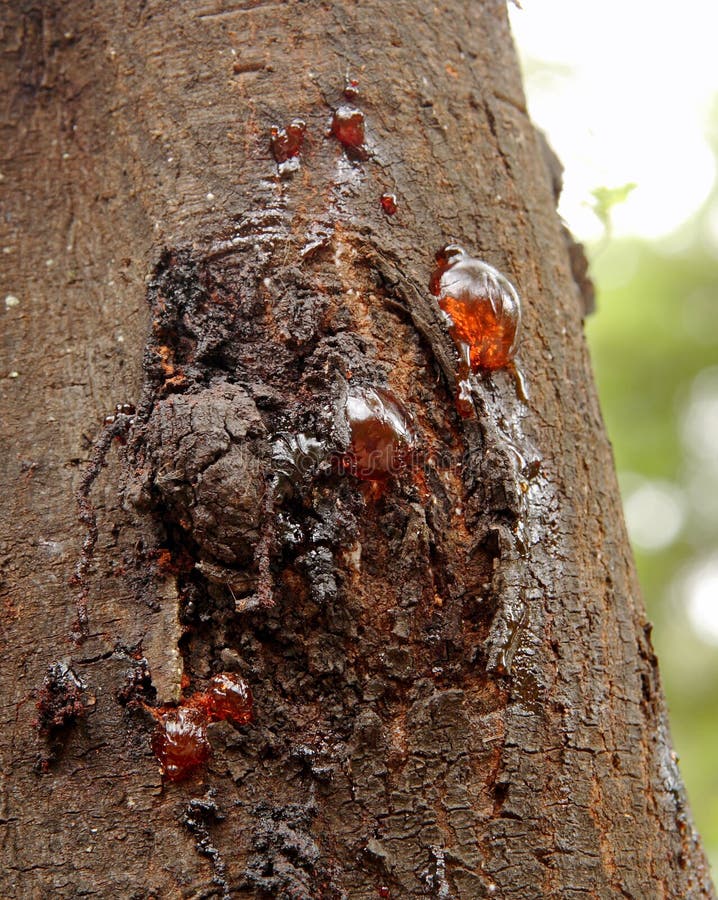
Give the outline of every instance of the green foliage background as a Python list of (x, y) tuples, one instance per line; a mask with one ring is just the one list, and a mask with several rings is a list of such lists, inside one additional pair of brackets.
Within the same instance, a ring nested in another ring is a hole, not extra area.
[[(689, 406), (694, 378), (714, 368), (716, 392), (718, 388), (718, 262), (718, 194), (715, 190), (697, 216), (670, 238), (653, 244), (634, 239), (609, 239), (588, 250), (597, 291), (597, 309), (586, 325), (603, 411), (623, 489), (640, 478), (672, 483), (685, 501), (684, 525), (670, 546), (652, 552), (633, 546), (650, 619), (655, 625), (653, 636), (669, 704), (673, 737), (694, 815), (716, 873), (718, 867), (718, 637), (699, 633), (687, 615), (685, 581), (689, 567), (718, 553), (718, 446), (713, 464), (696, 455), (686, 442), (682, 425)], [(710, 435), (710, 421), (705, 421), (706, 435)]]

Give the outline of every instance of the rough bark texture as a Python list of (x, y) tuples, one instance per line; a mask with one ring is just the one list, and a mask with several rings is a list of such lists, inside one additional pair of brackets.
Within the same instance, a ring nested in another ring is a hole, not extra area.
[[(657, 668), (622, 521), (613, 470), (582, 335), (582, 303), (555, 204), (556, 174), (526, 113), (503, 2), (246, 2), (210, 0), (150, 3), (12, 3), (2, 14), (2, 261), (3, 315), (2, 416), (3, 507), (2, 768), (3, 897), (208, 897), (365, 898), (712, 897), (713, 892), (671, 749)], [(461, 420), (455, 409), (456, 354), (427, 287), (436, 250), (453, 239), (509, 275), (524, 298), (524, 333), (519, 359), (531, 396), (523, 403), (507, 371), (475, 380), (475, 416)], [(255, 721), (247, 726), (209, 725), (213, 758), (187, 782), (164, 783), (149, 745), (154, 722), (146, 707), (175, 703), (204, 688), (213, 672), (240, 671), (254, 692)], [(419, 458), (380, 488), (340, 469), (349, 436), (342, 411), (348, 389), (389, 388), (414, 417)], [(348, 74), (360, 81), (355, 104), (366, 116), (366, 153), (353, 160), (327, 131)], [(299, 117), (308, 124), (298, 170), (282, 178), (269, 149), (269, 131)], [(103, 417), (125, 401), (138, 404), (137, 415), (103, 429)], [(387, 191), (397, 195), (397, 216), (385, 216), (378, 198)], [(98, 541), (93, 545), (91, 500), (97, 509)]]

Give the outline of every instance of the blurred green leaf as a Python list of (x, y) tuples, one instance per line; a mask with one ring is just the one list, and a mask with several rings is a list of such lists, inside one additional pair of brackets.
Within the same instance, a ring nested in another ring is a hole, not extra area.
[(590, 193), (594, 200), (586, 204), (594, 213), (602, 224), (607, 234), (611, 229), (611, 213), (614, 208), (624, 202), (637, 186), (633, 181), (620, 186), (611, 188), (604, 186), (597, 187)]
[[(674, 738), (699, 831), (714, 862), (718, 857), (718, 648), (697, 631), (687, 614), (685, 572), (718, 550), (718, 517), (706, 520), (705, 505), (711, 506), (711, 474), (687, 442), (684, 421), (695, 377), (718, 363), (718, 265), (712, 224), (718, 215), (718, 193), (714, 192), (696, 217), (671, 238), (656, 244), (634, 238), (607, 241), (593, 247), (592, 273), (597, 286), (597, 313), (587, 321), (586, 329), (608, 432), (614, 447), (617, 469), (632, 476), (623, 480), (624, 486), (649, 481), (667, 481), (685, 496), (685, 520), (681, 532), (669, 546), (655, 553), (635, 547), (636, 560), (649, 615), (655, 624), (654, 641), (663, 672)], [(610, 210), (630, 194), (633, 184), (614, 189), (600, 188), (594, 191), (594, 211), (610, 232)]]

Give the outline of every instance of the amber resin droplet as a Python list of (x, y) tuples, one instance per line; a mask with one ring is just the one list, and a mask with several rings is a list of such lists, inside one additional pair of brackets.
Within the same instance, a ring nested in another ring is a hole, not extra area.
[(206, 695), (206, 706), (209, 717), (215, 720), (227, 720), (236, 725), (245, 725), (253, 719), (253, 698), (249, 687), (242, 677), (234, 673), (221, 673), (212, 677)]
[(366, 149), (364, 145), (365, 137), (365, 117), (361, 111), (351, 106), (341, 106), (334, 113), (331, 126), (331, 134), (338, 139), (345, 149), (348, 155), (358, 158), (366, 158)]
[(502, 368), (510, 364), (515, 354), (519, 339), (521, 316), (520, 301), (514, 286), (493, 267), (471, 256), (459, 245), (449, 244), (436, 255), (437, 266), (430, 283), (430, 289), (437, 298), (440, 308), (444, 312), (449, 331), (458, 348), (460, 356), (460, 375), (465, 377), (471, 371)]
[(299, 167), (299, 159), (303, 146), (306, 130), (306, 122), (296, 119), (284, 128), (272, 127), (270, 137), (271, 148), (274, 158), (278, 165), (281, 173), (293, 171)]
[(395, 194), (386, 193), (381, 195), (380, 199), (380, 203), (385, 214), (389, 216), (395, 215), (397, 211), (397, 200)]
[(345, 467), (362, 480), (382, 480), (401, 473), (406, 466), (415, 443), (415, 433), (409, 415), (394, 395), (381, 388), (360, 388), (351, 389), (346, 399), (345, 412), (351, 433), (351, 445), (345, 456)]
[(161, 713), (158, 717), (158, 727), (152, 737), (151, 743), (152, 749), (162, 768), (164, 774), (169, 780), (180, 781), (189, 777), (196, 768), (206, 762), (209, 757), (211, 748), (206, 735), (207, 716), (199, 709), (186, 706), (180, 706)]
[(355, 78), (348, 78), (345, 85), (344, 92), (345, 99), (351, 100), (355, 99), (359, 93), (359, 81)]

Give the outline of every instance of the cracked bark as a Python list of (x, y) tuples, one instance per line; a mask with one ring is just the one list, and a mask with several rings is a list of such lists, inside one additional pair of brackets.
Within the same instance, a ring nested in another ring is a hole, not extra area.
[[(2, 896), (11, 897), (548, 897), (712, 897), (713, 892), (672, 753), (655, 657), (623, 526), (609, 447), (598, 409), (581, 329), (583, 303), (555, 206), (556, 170), (527, 116), (503, 3), (392, 4), (390, 18), (379, 3), (203, 3), (13, 4), (3, 22), (3, 292), (18, 298), (3, 310), (2, 457), (6, 488), (3, 542)], [(524, 301), (524, 336), (518, 359), (531, 393), (523, 405), (506, 371), (476, 382), (476, 418), (459, 419), (454, 408), (456, 357), (427, 288), (435, 250), (456, 239), (512, 278)], [(255, 693), (253, 725), (212, 724), (210, 764), (181, 785), (163, 783), (149, 745), (152, 723), (128, 698), (169, 704), (204, 688), (213, 672), (240, 670)], [(349, 439), (340, 411), (349, 384), (390, 389), (414, 416), (422, 461), (378, 491), (333, 465)], [(137, 416), (92, 487), (99, 535), (88, 582), (89, 637), (71, 642), (77, 589), (69, 584), (84, 537), (72, 501), (106, 413), (127, 400), (138, 404)], [(352, 162), (327, 131), (347, 73), (360, 81), (356, 104), (366, 115), (367, 159)], [(282, 179), (269, 150), (269, 131), (296, 118), (308, 123), (298, 171)], [(398, 215), (385, 217), (378, 198), (396, 193)], [(40, 693), (50, 665), (60, 681)], [(36, 710), (46, 694), (58, 705)]]

